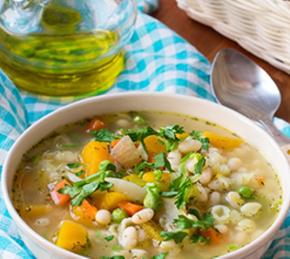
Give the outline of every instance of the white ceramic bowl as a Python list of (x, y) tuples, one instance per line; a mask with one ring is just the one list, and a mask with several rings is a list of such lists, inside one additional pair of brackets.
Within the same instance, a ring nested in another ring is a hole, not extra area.
[(127, 111), (159, 111), (174, 112), (204, 119), (218, 124), (236, 133), (258, 149), (272, 166), (279, 176), (283, 191), (283, 203), (281, 209), (277, 218), (271, 227), (255, 240), (241, 249), (222, 256), (221, 258), (259, 258), (265, 251), (283, 222), (289, 209), (290, 199), (290, 189), (287, 184), (290, 184), (290, 172), (288, 164), (279, 147), (271, 137), (247, 118), (231, 110), (216, 104), (203, 100), (192, 97), (152, 93), (129, 93), (123, 94), (107, 95), (88, 99), (69, 105), (54, 112), (43, 118), (26, 130), (13, 146), (8, 155), (3, 168), (2, 185), (3, 197), (9, 212), (17, 226), (20, 234), (26, 244), (37, 258), (66, 258), (83, 258), (80, 256), (72, 253), (58, 247), (43, 238), (31, 229), (20, 217), (13, 206), (11, 199), (11, 188), (15, 172), (22, 157), (30, 148), (44, 138), (55, 129), (60, 126), (99, 114)]

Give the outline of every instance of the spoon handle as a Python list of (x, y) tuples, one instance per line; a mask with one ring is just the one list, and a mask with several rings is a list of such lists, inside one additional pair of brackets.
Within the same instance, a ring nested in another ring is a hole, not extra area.
[(285, 155), (288, 160), (289, 164), (290, 162), (290, 138), (287, 137), (282, 134), (276, 127), (270, 119), (262, 119), (264, 120), (259, 120), (259, 122), (267, 131), (276, 141), (280, 146)]

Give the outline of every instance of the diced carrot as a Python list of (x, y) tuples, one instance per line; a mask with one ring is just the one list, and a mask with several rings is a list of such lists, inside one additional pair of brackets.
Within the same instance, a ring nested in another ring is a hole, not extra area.
[(108, 160), (113, 161), (111, 155), (110, 157), (109, 148), (109, 144), (104, 142), (92, 141), (89, 142), (89, 143), (85, 145), (81, 153), (82, 159), (84, 163), (86, 166), (86, 176), (88, 176), (98, 172), (100, 163), (105, 160)]
[(116, 139), (112, 141), (111, 144), (111, 148), (113, 148), (119, 143), (120, 139)]
[(164, 152), (166, 152), (166, 148), (164, 144), (159, 140), (157, 136), (153, 135), (150, 135), (144, 139), (144, 143), (147, 151), (149, 154), (158, 154)]
[(105, 127), (105, 123), (101, 120), (99, 118), (95, 118), (91, 120), (88, 124), (86, 128), (88, 132), (89, 131), (98, 130), (103, 128)]
[(243, 143), (243, 140), (237, 137), (230, 137), (217, 134), (213, 132), (207, 132), (207, 131), (202, 134), (206, 137), (207, 137), (212, 145), (218, 148), (231, 149), (238, 147)]
[(87, 200), (84, 200), (80, 206), (73, 207), (73, 209), (72, 210), (77, 219), (75, 220), (83, 224), (87, 225), (91, 225), (93, 220), (95, 219), (95, 216), (97, 212), (97, 208), (89, 203)]
[(214, 228), (210, 228), (207, 230), (202, 232), (202, 235), (205, 237), (209, 238), (211, 243), (211, 244), (216, 245), (217, 245), (223, 242), (225, 238), (225, 235), (224, 235), (220, 233), (216, 230)]
[(129, 216), (133, 216), (134, 214), (143, 209), (143, 206), (141, 205), (126, 201), (123, 201), (119, 203), (118, 206), (119, 207), (126, 211), (126, 212)]
[(70, 185), (70, 183), (66, 180), (65, 179), (55, 185), (54, 189), (50, 192), (51, 197), (53, 201), (56, 205), (60, 205), (62, 206), (67, 205), (70, 199), (70, 196), (66, 194), (62, 194), (58, 192), (61, 189), (66, 185)]

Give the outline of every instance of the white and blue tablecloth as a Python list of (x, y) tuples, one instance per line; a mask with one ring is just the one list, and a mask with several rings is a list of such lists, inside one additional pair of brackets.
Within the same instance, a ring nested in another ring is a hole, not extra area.
[[(209, 74), (210, 64), (204, 56), (188, 43), (161, 23), (146, 14), (158, 7), (158, 0), (138, 0), (139, 8), (139, 13), (134, 34), (126, 49), (126, 69), (119, 77), (113, 88), (106, 93), (132, 91), (145, 91), (168, 92), (187, 95), (193, 95), (214, 101), (209, 85)], [(68, 103), (75, 100), (71, 98), (55, 98), (32, 95), (17, 89), (0, 69), (0, 173), (7, 152), (20, 134), (31, 124), (43, 116)], [(21, 258), (29, 259), (33, 257), (17, 233), (16, 227), (8, 213), (0, 195), (0, 258), (7, 259)], [(289, 215), (264, 258), (290, 258), (290, 214)], [(277, 126), (286, 134), (290, 135), (290, 128), (284, 121), (276, 119)]]

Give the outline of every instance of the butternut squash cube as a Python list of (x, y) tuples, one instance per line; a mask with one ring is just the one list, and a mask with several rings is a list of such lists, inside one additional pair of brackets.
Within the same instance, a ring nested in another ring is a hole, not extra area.
[(80, 250), (86, 246), (88, 241), (88, 237), (86, 229), (80, 224), (79, 224), (72, 221), (67, 220), (63, 221), (59, 230), (57, 237), (56, 245), (62, 248), (72, 251), (76, 252)]

